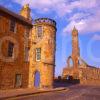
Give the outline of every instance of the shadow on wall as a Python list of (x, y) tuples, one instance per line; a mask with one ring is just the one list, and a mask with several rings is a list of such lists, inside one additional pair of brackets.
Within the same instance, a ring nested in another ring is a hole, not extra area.
[(60, 87), (66, 87), (77, 84), (80, 84), (80, 80), (78, 79), (73, 79), (73, 77), (71, 76), (67, 76), (66, 78), (62, 79), (61, 76), (57, 76), (59, 77), (55, 79), (54, 82), (54, 86), (55, 88)]

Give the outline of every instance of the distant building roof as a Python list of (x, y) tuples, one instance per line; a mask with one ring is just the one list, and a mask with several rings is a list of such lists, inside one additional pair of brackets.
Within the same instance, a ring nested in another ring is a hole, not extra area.
[(3, 12), (11, 16), (12, 16), (17, 19), (23, 22), (24, 23), (32, 26), (32, 22), (28, 20), (22, 16), (11, 11), (4, 7), (0, 5), (0, 13), (2, 11)]

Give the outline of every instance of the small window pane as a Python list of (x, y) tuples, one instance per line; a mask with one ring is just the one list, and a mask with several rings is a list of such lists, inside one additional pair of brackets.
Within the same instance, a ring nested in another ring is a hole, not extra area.
[(20, 74), (16, 74), (15, 79), (15, 86), (17, 87), (21, 87), (22, 85), (22, 75)]
[(41, 59), (41, 48), (36, 48), (36, 61), (40, 61)]
[(42, 33), (43, 32), (42, 28), (43, 30), (42, 26), (38, 26), (37, 29), (37, 33), (38, 37), (42, 37)]

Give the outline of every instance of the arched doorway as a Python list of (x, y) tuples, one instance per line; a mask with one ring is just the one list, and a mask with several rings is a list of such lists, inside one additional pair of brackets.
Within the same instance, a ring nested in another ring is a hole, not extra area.
[(40, 85), (40, 72), (38, 71), (36, 71), (34, 77), (34, 85), (37, 89)]

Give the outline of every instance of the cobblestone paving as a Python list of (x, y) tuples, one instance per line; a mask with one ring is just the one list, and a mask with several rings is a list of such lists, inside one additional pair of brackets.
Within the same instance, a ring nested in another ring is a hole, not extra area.
[(20, 98), (12, 99), (15, 100), (100, 100), (100, 87), (96, 87), (95, 85), (95, 87), (89, 86), (71, 86), (69, 91), (63, 91), (57, 92), (47, 93), (35, 95), (27, 96)]

